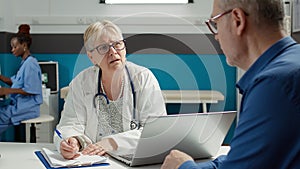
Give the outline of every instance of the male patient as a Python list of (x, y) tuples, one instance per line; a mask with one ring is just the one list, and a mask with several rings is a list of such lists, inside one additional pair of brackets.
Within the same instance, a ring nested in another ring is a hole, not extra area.
[(230, 145), (231, 149), (227, 156), (221, 156), (213, 161), (202, 163), (195, 163), (190, 156), (174, 149), (165, 159), (161, 169), (168, 169), (177, 168), (184, 169), (188, 168), (223, 169), (291, 169), (300, 168), (300, 46), (290, 37), (286, 33), (283, 29), (283, 22), (284, 14), (282, 0), (214, 0), (212, 18), (207, 21), (207, 25), (219, 42), (229, 65), (236, 66), (246, 71), (244, 75), (237, 84), (239, 91), (243, 96), (241, 103), (241, 108), (239, 119), (235, 133)]

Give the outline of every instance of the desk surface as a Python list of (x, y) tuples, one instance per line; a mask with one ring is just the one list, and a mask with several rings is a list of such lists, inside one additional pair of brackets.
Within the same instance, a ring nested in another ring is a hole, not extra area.
[[(19, 168), (26, 169), (43, 169), (45, 168), (41, 162), (39, 160), (34, 153), (34, 151), (39, 151), (44, 147), (52, 149), (54, 148), (54, 144), (42, 143), (18, 143), (0, 142), (0, 155), (1, 153), (0, 161), (0, 165), (2, 169), (21, 169)], [(93, 169), (98, 169), (96, 168), (102, 169), (106, 168), (115, 169), (122, 169), (131, 168), (124, 164), (112, 158), (109, 158), (109, 161), (110, 165), (108, 166), (92, 167), (90, 168)], [(160, 168), (160, 164), (158, 165), (151, 165), (138, 167), (134, 167), (133, 169), (158, 169)], [(225, 146), (226, 147), (223, 147), (219, 150), (218, 155), (225, 154), (229, 151), (229, 147)], [(89, 167), (85, 168), (87, 169), (91, 167)]]

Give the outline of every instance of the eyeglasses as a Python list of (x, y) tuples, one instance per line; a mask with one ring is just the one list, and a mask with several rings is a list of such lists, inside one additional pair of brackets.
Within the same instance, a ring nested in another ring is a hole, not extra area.
[(218, 33), (216, 20), (225, 15), (231, 13), (233, 9), (226, 11), (223, 13), (217, 15), (205, 21), (206, 24), (210, 30), (214, 35), (217, 35)]
[(125, 40), (119, 40), (121, 41), (117, 41), (110, 44), (102, 44), (96, 47), (89, 51), (92, 52), (96, 49), (97, 51), (100, 55), (104, 55), (108, 52), (111, 47), (113, 47), (116, 51), (120, 51), (124, 49), (125, 47)]

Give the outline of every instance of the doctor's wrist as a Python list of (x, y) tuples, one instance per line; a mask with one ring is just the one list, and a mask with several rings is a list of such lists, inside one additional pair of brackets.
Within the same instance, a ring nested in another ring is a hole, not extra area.
[(101, 146), (104, 147), (105, 150), (108, 151), (113, 151), (117, 150), (118, 146), (114, 139), (112, 138), (103, 138), (102, 140), (96, 143), (96, 144)]
[(73, 136), (73, 138), (74, 138), (78, 141), (79, 151), (81, 152), (84, 148), (88, 146), (88, 143), (84, 137), (85, 136)]
[(112, 150), (117, 150), (118, 146), (114, 139), (112, 138), (108, 138), (106, 139), (109, 145), (111, 146)]

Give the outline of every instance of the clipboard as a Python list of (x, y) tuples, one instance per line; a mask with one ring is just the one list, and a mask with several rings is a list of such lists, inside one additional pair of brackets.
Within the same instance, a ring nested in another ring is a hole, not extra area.
[(43, 164), (44, 165), (46, 169), (62, 169), (77, 168), (92, 167), (107, 166), (109, 166), (109, 163), (97, 163), (89, 165), (79, 165), (70, 167), (70, 166), (61, 167), (55, 168), (51, 167), (50, 165), (43, 155), (41, 151), (36, 151), (34, 152), (35, 154)]

